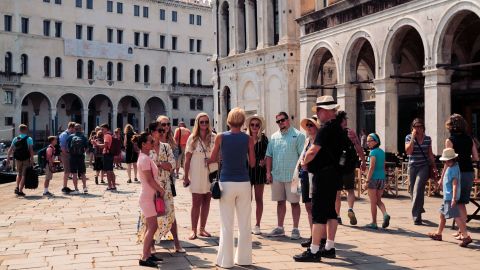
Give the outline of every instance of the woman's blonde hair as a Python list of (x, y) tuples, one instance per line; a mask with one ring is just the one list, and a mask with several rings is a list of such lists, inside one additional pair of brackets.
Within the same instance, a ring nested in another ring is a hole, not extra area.
[(234, 107), (228, 114), (227, 119), (227, 124), (229, 127), (233, 127), (238, 128), (242, 127), (244, 123), (246, 118), (244, 110), (238, 107)]
[(134, 130), (132, 125), (131, 124), (127, 124), (126, 126), (125, 124), (124, 130), (124, 134), (126, 134), (130, 132), (134, 133)]
[[(205, 117), (207, 117), (210, 123), (210, 121), (210, 119), (207, 113), (203, 112), (200, 112), (196, 117), (194, 126), (192, 130), (191, 137), (192, 135), (192, 144), (193, 148), (195, 148), (198, 141), (199, 139), (200, 141), (200, 126), (199, 122), (200, 118)], [(207, 148), (210, 147), (210, 143), (212, 134), (212, 129), (210, 124), (209, 122), (209, 124), (207, 127), (207, 138), (208, 145), (206, 145)]]
[[(260, 140), (263, 134), (262, 131), (263, 127), (262, 124), (263, 124), (261, 120), (259, 119), (260, 118), (252, 117), (250, 121), (250, 124), (253, 120), (257, 120), (259, 123), (260, 124), (259, 131), (257, 134), (257, 138), (255, 139)], [(247, 126), (247, 130), (246, 131), (247, 135), (252, 136), (252, 133), (251, 128), (248, 124)]]
[[(169, 131), (170, 132), (166, 133), (166, 138), (167, 142), (172, 148), (172, 149), (177, 147), (176, 142), (175, 144), (174, 135), (171, 127), (170, 125)], [(162, 120), (167, 120), (169, 123), (170, 121), (169, 117), (162, 115), (161, 115), (157, 117), (156, 121), (160, 126), (160, 124)]]

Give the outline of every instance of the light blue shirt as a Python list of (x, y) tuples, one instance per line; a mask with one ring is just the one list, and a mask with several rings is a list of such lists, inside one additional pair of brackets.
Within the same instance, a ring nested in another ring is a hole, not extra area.
[(443, 180), (443, 187), (444, 201), (451, 201), (453, 196), (453, 179), (457, 179), (457, 187), (455, 197), (455, 201), (459, 200), (461, 192), (460, 183), (461, 179), (461, 175), (460, 170), (458, 163), (456, 163), (451, 167), (447, 167)]
[(372, 175), (372, 179), (370, 180), (382, 180), (386, 179), (385, 170), (384, 168), (385, 164), (385, 153), (382, 149), (378, 148), (375, 148), (370, 151), (369, 157), (375, 157), (375, 167)]
[(272, 169), (271, 173), (274, 181), (283, 182), (291, 182), (295, 168), (295, 166), (303, 150), (305, 139), (305, 135), (298, 130), (292, 127), (290, 127), (288, 131), (282, 134), (280, 131), (275, 132), (272, 136), (267, 148), (266, 156), (272, 158)]
[(61, 148), (61, 149), (66, 150), (68, 149), (67, 140), (70, 135), (71, 134), (67, 131), (69, 130), (66, 130), (60, 134), (59, 137), (59, 144)]
[[(17, 139), (19, 136), (22, 140), (23, 139), (28, 135), (24, 134), (19, 134), (19, 135), (13, 138), (11, 145), (15, 145), (16, 141), (17, 143)], [(33, 139), (30, 137), (28, 137), (27, 140), (27, 145), (30, 146), (28, 147), (33, 146)]]

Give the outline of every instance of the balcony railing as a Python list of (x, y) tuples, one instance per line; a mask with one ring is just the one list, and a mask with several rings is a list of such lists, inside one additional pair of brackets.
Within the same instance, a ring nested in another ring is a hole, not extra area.
[(21, 78), (22, 74), (12, 72), (8, 73), (4, 72), (0, 72), (0, 85), (16, 86), (20, 86), (21, 84)]

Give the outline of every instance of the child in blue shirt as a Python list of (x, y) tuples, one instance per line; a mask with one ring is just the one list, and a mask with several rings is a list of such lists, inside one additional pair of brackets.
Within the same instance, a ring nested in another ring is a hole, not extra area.
[(383, 214), (383, 219), (382, 228), (387, 228), (389, 225), (390, 217), (387, 213), (386, 208), (384, 204), (381, 199), (382, 195), (383, 195), (386, 182), (386, 177), (384, 168), (385, 164), (385, 152), (379, 148), (380, 144), (380, 140), (378, 135), (374, 133), (370, 133), (367, 138), (367, 145), (371, 150), (369, 156), (369, 167), (367, 176), (367, 180), (368, 194), (370, 201), (372, 218), (372, 222), (366, 225), (367, 228), (378, 229), (377, 222), (377, 205)]
[(439, 226), (436, 232), (428, 233), (428, 235), (432, 240), (442, 241), (442, 233), (446, 223), (446, 219), (454, 218), (459, 227), (460, 232), (463, 237), (462, 242), (458, 243), (462, 247), (467, 247), (472, 241), (466, 229), (466, 222), (461, 218), (458, 207), (457, 202), (459, 200), (461, 191), (460, 188), (461, 175), (459, 166), (456, 160), (458, 156), (452, 147), (444, 149), (440, 160), (444, 162), (447, 168), (440, 183), (443, 182), (443, 203), (440, 209), (440, 221)]

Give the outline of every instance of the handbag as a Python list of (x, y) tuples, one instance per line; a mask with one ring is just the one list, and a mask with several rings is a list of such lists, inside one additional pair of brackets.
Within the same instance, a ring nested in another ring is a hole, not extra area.
[(218, 179), (217, 181), (213, 182), (211, 185), (210, 192), (211, 190), (211, 195), (213, 199), (220, 199), (221, 197), (221, 191)]
[(428, 158), (426, 157), (425, 153), (424, 153), (422, 148), (419, 143), (415, 140), (415, 142), (420, 149), (421, 152), (425, 160), (426, 160), (429, 165), (429, 179), (431, 179), (435, 181), (439, 180), (440, 176), (437, 171), (435, 165), (430, 163)]
[[(166, 211), (165, 207), (165, 203), (163, 198), (164, 197), (160, 196), (160, 192), (156, 191), (154, 197), (154, 202), (155, 208), (157, 215), (158, 216), (156, 217), (165, 215)], [(151, 173), (154, 180), (155, 178), (155, 176), (154, 176), (152, 167), (150, 162)]]

